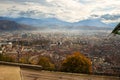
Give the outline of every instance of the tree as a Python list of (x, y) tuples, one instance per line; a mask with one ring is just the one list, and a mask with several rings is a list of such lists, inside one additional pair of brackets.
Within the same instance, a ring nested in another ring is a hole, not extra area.
[(50, 60), (49, 58), (45, 57), (40, 57), (39, 60), (38, 64), (41, 65), (44, 70), (54, 70), (55, 66), (54, 65)]
[(62, 63), (61, 70), (65, 72), (69, 72), (78, 73), (91, 73), (92, 69), (92, 65), (90, 59), (87, 58), (82, 54), (78, 52), (76, 52), (73, 54), (68, 56)]
[(114, 29), (112, 32), (113, 34), (117, 34), (120, 35), (120, 22)]
[(14, 59), (11, 57), (7, 55), (0, 54), (0, 61), (13, 62), (14, 62)]
[(27, 57), (23, 57), (19, 59), (19, 61), (20, 63), (29, 64), (28, 58)]

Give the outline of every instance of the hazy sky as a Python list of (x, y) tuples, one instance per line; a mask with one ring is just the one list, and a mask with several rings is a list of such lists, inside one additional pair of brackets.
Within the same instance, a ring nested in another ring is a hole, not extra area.
[(0, 0), (0, 16), (17, 17), (22, 17), (39, 18), (56, 18), (64, 21), (71, 22), (76, 22), (82, 20), (88, 19), (99, 18), (101, 21), (106, 22), (119, 22), (120, 20), (120, 0)]

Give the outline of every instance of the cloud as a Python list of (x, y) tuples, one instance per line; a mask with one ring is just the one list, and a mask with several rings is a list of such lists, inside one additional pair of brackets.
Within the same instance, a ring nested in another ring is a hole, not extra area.
[(107, 20), (116, 20), (120, 19), (120, 14), (111, 15), (107, 14), (103, 15), (102, 14), (101, 18)]
[(120, 0), (68, 0), (70, 1), (66, 0), (10, 0), (2, 0), (4, 1), (0, 1), (0, 15), (3, 16), (21, 17), (42, 18), (51, 18), (51, 17), (59, 19), (64, 21), (71, 22), (76, 22), (82, 20), (84, 20), (90, 18), (100, 18), (102, 21), (107, 22), (116, 21), (120, 20), (116, 17), (120, 16), (117, 14), (120, 14), (120, 10), (119, 3), (120, 5)]
[(120, 22), (120, 14), (114, 14), (112, 15), (108, 14), (104, 14), (106, 15), (102, 15), (101, 18), (103, 22), (107, 23)]

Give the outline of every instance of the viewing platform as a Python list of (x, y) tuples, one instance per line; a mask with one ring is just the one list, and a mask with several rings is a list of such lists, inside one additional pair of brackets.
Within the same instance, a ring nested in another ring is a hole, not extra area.
[[(33, 67), (36, 67), (34, 66), (31, 67), (28, 65), (25, 65), (26, 67), (23, 67), (25, 66), (21, 67), (19, 66), (23, 66), (19, 64), (18, 66), (16, 65), (10, 64), (9, 66), (8, 62), (6, 66), (6, 64), (0, 64), (0, 80), (120, 80), (120, 77), (108, 76), (103, 76), (93, 75), (85, 74), (69, 73), (61, 72), (47, 71), (41, 70), (41, 67), (39, 71), (38, 69), (37, 71), (38, 67), (37, 65), (37, 69)], [(27, 67), (28, 66), (29, 66), (29, 69), (28, 67), (27, 69)]]

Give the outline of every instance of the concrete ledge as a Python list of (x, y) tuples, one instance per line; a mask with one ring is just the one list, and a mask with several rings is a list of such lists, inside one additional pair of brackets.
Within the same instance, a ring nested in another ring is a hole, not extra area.
[(20, 67), (14, 66), (0, 65), (0, 80), (21, 80), (20, 69)]
[(18, 66), (22, 68), (26, 68), (38, 70), (42, 70), (42, 66), (36, 65), (27, 64), (17, 63), (10, 62), (0, 61), (0, 64), (3, 65), (16, 66)]

